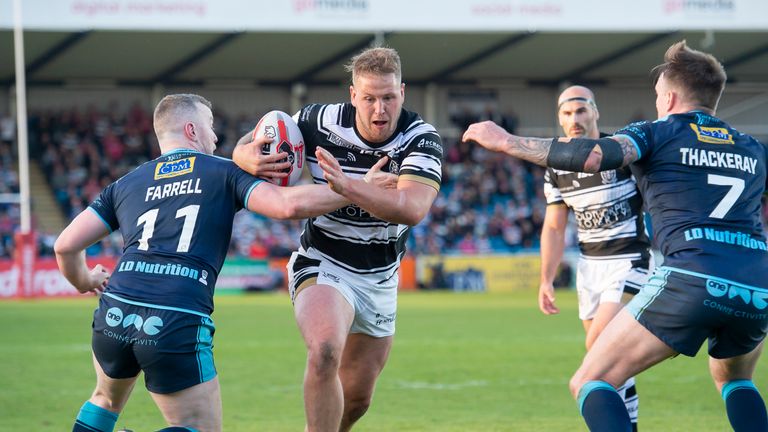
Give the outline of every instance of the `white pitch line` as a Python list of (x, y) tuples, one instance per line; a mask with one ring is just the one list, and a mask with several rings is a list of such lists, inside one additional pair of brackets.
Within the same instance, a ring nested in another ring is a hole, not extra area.
[(395, 386), (400, 388), (411, 389), (443, 390), (459, 390), (471, 387), (481, 387), (489, 385), (487, 381), (478, 380), (468, 381), (460, 383), (437, 383), (417, 381), (407, 381), (399, 380), (394, 382)]

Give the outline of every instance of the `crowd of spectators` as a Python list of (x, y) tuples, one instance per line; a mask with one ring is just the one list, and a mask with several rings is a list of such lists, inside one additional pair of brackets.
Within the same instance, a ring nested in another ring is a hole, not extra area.
[[(458, 253), (469, 254), (512, 251), (536, 247), (544, 212), (544, 201), (541, 191), (543, 170), (533, 165), (479, 150), (452, 137), (447, 137), (442, 189), (428, 217), (413, 230), (408, 249), (416, 253)], [(136, 103), (126, 111), (117, 108), (53, 109), (31, 112), (29, 118), (29, 139), (31, 156), (41, 166), (54, 193), (55, 198), (67, 219), (71, 219), (86, 207), (105, 186), (135, 167), (159, 155), (151, 124), (151, 113)], [(275, 221), (242, 211), (235, 220), (230, 251), (232, 255), (260, 258), (288, 256), (297, 246), (304, 221)], [(237, 139), (253, 127), (254, 119), (245, 115), (229, 116), (218, 113), (214, 126), (219, 137), (217, 153), (228, 158)], [(18, 192), (18, 179), (13, 165), (12, 144), (15, 130), (2, 117), (0, 121), (0, 168), (3, 176), (0, 192)], [(0, 203), (0, 256), (10, 256), (13, 249), (13, 233), (18, 227), (18, 205)], [(123, 245), (119, 233), (114, 233), (88, 250), (90, 254), (118, 255)], [(39, 249), (42, 255), (51, 255), (56, 233), (39, 233)], [(461, 129), (468, 123), (492, 114), (486, 112), (475, 116), (466, 113), (454, 119), (454, 128)], [(506, 126), (512, 130), (517, 122), (509, 122)]]
[[(427, 217), (413, 229), (408, 245), (410, 252), (420, 254), (476, 254), (506, 252), (537, 248), (546, 205), (543, 193), (543, 169), (532, 164), (486, 151), (459, 141), (457, 134), (443, 134), (445, 153), (441, 191)], [(86, 207), (105, 186), (140, 164), (159, 156), (159, 151), (152, 129), (150, 112), (137, 104), (126, 110), (112, 108), (101, 110), (95, 108), (35, 111), (30, 114), (29, 142), (32, 159), (41, 165), (58, 203), (67, 218), (71, 219)], [(235, 220), (229, 254), (256, 258), (285, 257), (297, 248), (304, 221), (275, 221), (247, 212), (240, 212)], [(0, 116), (0, 197), (18, 192), (18, 178), (12, 150), (16, 124), (10, 116)], [(217, 154), (229, 157), (237, 139), (252, 129), (256, 116), (227, 116), (218, 111), (214, 126), (219, 138)], [(0, 200), (0, 257), (10, 257), (13, 251), (13, 234), (18, 228), (19, 206)], [(474, 115), (468, 110), (452, 117), (452, 130), (464, 130), (468, 123), (490, 117), (514, 132), (517, 122), (515, 116), (500, 116), (487, 110)], [(90, 254), (118, 255), (123, 247), (119, 233), (114, 233), (88, 250)], [(39, 233), (39, 249), (42, 255), (51, 254), (56, 233)], [(571, 226), (566, 245), (575, 246), (575, 231)], [(763, 207), (763, 218), (768, 221), (768, 208)]]
[[(446, 148), (442, 189), (429, 216), (414, 229), (409, 245), (410, 250), (417, 253), (458, 253), (469, 254), (508, 251), (536, 247), (543, 218), (544, 202), (541, 190), (543, 169), (530, 164), (488, 153), (450, 137), (445, 139)], [(58, 203), (69, 220), (85, 208), (105, 186), (138, 165), (158, 156), (158, 149), (151, 125), (151, 113), (137, 104), (125, 111), (114, 108), (100, 110), (96, 108), (36, 111), (30, 114), (30, 146), (32, 154), (44, 171)], [(235, 220), (230, 254), (259, 258), (288, 256), (297, 246), (304, 221), (274, 221), (242, 211)], [(230, 117), (219, 112), (214, 126), (220, 139), (217, 153), (228, 158), (237, 139), (253, 127), (255, 120), (244, 115)], [(90, 249), (89, 253), (116, 255), (122, 246), (119, 234), (114, 234)], [(41, 235), (40, 248), (42, 253), (50, 253), (53, 232)], [(481, 118), (483, 114), (471, 117), (466, 113), (454, 125), (456, 129)]]
[[(414, 228), (409, 250), (421, 254), (477, 254), (515, 251), (537, 247), (546, 204), (543, 194), (543, 169), (535, 165), (499, 154), (485, 151), (468, 143), (460, 142), (459, 137), (443, 134), (443, 140), (445, 149), (441, 190), (430, 212), (422, 223)], [(466, 108), (452, 117), (452, 129), (462, 131), (471, 123), (487, 119), (494, 120), (511, 132), (515, 131), (517, 120), (514, 115), (500, 115), (494, 109), (487, 108), (478, 114)]]
[[(41, 166), (53, 191), (55, 198), (67, 220), (72, 219), (93, 201), (104, 187), (139, 165), (160, 155), (152, 128), (151, 113), (136, 103), (128, 111), (112, 107), (103, 111), (96, 108), (34, 111), (29, 114), (29, 141), (32, 158)], [(294, 249), (301, 230), (301, 221), (276, 222), (242, 211), (236, 219), (230, 251), (233, 255), (261, 258), (273, 256), (287, 256)], [(217, 154), (229, 157), (237, 139), (253, 127), (253, 120), (244, 115), (233, 117), (217, 115), (214, 126), (219, 139)], [(118, 233), (113, 233), (102, 241), (88, 249), (88, 254), (118, 255), (122, 248), (122, 239)], [(38, 249), (41, 255), (51, 255), (56, 233), (38, 232)], [(13, 233), (12, 227), (6, 232)], [(17, 210), (19, 206), (9, 206)]]
[(13, 202), (13, 198), (19, 191), (19, 182), (12, 150), (15, 128), (12, 122), (9, 123), (4, 120), (11, 117), (0, 118), (0, 257), (8, 257), (12, 255), (14, 242), (13, 237), (19, 226), (20, 216), (20, 210), (18, 205)]

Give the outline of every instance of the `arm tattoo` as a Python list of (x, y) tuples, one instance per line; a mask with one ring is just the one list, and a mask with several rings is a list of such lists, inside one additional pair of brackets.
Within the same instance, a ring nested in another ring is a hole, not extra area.
[(621, 135), (617, 136), (612, 136), (611, 139), (615, 140), (620, 144), (623, 156), (623, 166), (628, 165), (639, 159), (636, 146), (634, 144), (628, 137)]
[(541, 166), (547, 167), (547, 159), (552, 142), (551, 138), (547, 139), (539, 138), (523, 137), (513, 136), (508, 139), (509, 148), (508, 153), (512, 156), (523, 159)]

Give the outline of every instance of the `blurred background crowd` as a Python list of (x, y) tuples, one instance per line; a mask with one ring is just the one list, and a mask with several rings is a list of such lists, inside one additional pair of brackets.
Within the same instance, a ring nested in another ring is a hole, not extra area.
[[(543, 169), (532, 164), (484, 151), (449, 135), (444, 137), (443, 185), (430, 213), (412, 232), (408, 252), (419, 254), (475, 254), (509, 252), (537, 248), (546, 205), (543, 193)], [(137, 104), (126, 110), (97, 108), (32, 111), (29, 118), (30, 153), (34, 163), (40, 164), (57, 202), (67, 221), (75, 216), (92, 202), (103, 188), (138, 165), (159, 156), (159, 152), (152, 128), (151, 113)], [(236, 216), (230, 249), (230, 255), (257, 258), (286, 257), (297, 247), (304, 221), (274, 221), (243, 211)], [(15, 120), (4, 115), (0, 121), (0, 194), (18, 192), (17, 162), (11, 148), (15, 133)], [(217, 155), (229, 157), (238, 138), (250, 131), (256, 119), (245, 115), (230, 115), (217, 111), (214, 127), (219, 137)], [(0, 202), (0, 257), (11, 257), (13, 252), (13, 234), (19, 224), (18, 205)], [(491, 118), (514, 133), (518, 122), (514, 115), (502, 115), (489, 109), (483, 113), (459, 112), (451, 117), (451, 129), (463, 131), (471, 122)], [(119, 255), (122, 247), (120, 233), (114, 233), (88, 250), (89, 254)], [(56, 233), (39, 232), (38, 247), (41, 255), (51, 255)], [(575, 246), (575, 230), (571, 228), (567, 238), (568, 246)]]

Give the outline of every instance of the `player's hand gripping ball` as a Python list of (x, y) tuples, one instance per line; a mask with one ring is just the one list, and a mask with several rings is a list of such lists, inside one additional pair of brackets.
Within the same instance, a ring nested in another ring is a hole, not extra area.
[(269, 179), (272, 183), (282, 186), (290, 186), (295, 184), (301, 177), (305, 161), (305, 148), (303, 136), (298, 126), (291, 116), (284, 112), (277, 110), (273, 110), (264, 115), (258, 122), (253, 134), (254, 139), (264, 136), (274, 139), (271, 143), (262, 146), (262, 153), (266, 155), (281, 153), (287, 153), (291, 166), (283, 170), (289, 175), (286, 177)]

